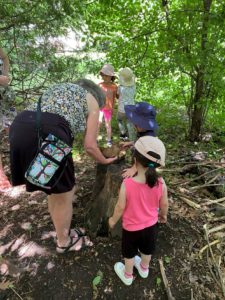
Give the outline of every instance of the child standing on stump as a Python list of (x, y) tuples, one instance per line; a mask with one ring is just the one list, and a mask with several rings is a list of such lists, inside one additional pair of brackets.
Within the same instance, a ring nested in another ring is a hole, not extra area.
[[(131, 285), (133, 281), (133, 267), (135, 267), (142, 278), (147, 278), (149, 273), (149, 264), (151, 260), (151, 255), (154, 254), (157, 234), (157, 226), (158, 220), (162, 223), (166, 223), (167, 219), (168, 207), (167, 187), (163, 179), (157, 172), (156, 168), (165, 165), (165, 147), (161, 140), (155, 137), (147, 136), (138, 139), (134, 146), (135, 148), (134, 153), (135, 163), (137, 170), (137, 175), (132, 178), (128, 178), (124, 179), (120, 189), (119, 198), (114, 211), (113, 215), (109, 220), (109, 227), (113, 228), (122, 215), (122, 254), (125, 260), (125, 265), (121, 262), (117, 262), (114, 266), (115, 272), (125, 285)], [(140, 252), (140, 256), (137, 256), (138, 252)]]
[(120, 132), (120, 139), (124, 141), (128, 140), (128, 136), (130, 141), (134, 140), (135, 138), (135, 132), (133, 124), (132, 124), (126, 116), (125, 111), (124, 109), (125, 105), (134, 105), (135, 91), (135, 77), (131, 69), (127, 67), (122, 69), (119, 72), (119, 76), (118, 97), (118, 112), (117, 116), (118, 124)]
[(109, 64), (105, 64), (100, 71), (100, 74), (103, 80), (99, 85), (102, 89), (104, 92), (106, 96), (106, 102), (104, 107), (100, 110), (99, 123), (99, 128), (101, 125), (104, 117), (107, 135), (107, 146), (110, 147), (112, 146), (112, 132), (111, 123), (113, 112), (114, 105), (117, 93), (117, 86), (114, 82), (115, 78), (115, 75), (113, 66)]

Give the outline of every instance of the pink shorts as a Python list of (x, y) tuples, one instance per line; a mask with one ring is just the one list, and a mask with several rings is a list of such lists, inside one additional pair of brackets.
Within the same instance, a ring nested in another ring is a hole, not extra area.
[(99, 119), (101, 123), (102, 121), (103, 116), (104, 116), (104, 120), (107, 121), (111, 121), (112, 117), (112, 115), (113, 111), (109, 109), (104, 109), (104, 108), (100, 110), (100, 114)]

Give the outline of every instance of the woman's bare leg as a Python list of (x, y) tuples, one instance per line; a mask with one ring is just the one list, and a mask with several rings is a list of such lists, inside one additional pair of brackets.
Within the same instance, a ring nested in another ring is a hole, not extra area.
[(74, 195), (75, 187), (74, 185), (74, 187), (71, 191), (64, 193), (56, 194), (52, 194), (48, 196), (48, 206), (51, 217), (56, 231), (58, 241), (58, 246), (60, 247), (64, 246), (68, 244), (68, 237), (72, 218), (73, 208), (72, 203)]

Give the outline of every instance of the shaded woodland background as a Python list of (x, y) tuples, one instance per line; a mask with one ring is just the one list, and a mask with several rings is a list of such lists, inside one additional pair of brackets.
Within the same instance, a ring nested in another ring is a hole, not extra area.
[[(178, 0), (170, 1), (164, 0), (150, 1), (145, 0), (91, 1), (64, 0), (58, 1), (49, 0), (39, 1), (20, 0), (16, 1), (6, 1), (0, 0), (1, 10), (0, 41), (1, 45), (8, 53), (11, 63), (12, 86), (17, 93), (17, 104), (24, 106), (29, 100), (33, 100), (50, 84), (61, 81), (71, 81), (84, 76), (92, 77), (98, 74), (99, 70), (103, 63), (110, 62), (117, 69), (127, 66), (134, 70), (137, 77), (137, 101), (142, 100), (150, 102), (158, 108), (159, 118), (161, 108), (178, 113), (184, 109), (186, 118), (185, 131), (188, 138), (193, 141), (199, 140), (207, 127), (216, 132), (224, 132), (224, 89), (225, 71), (224, 67), (225, 53), (225, 34), (224, 30), (225, 16), (225, 9), (223, 1), (215, 0), (194, 0), (184, 1)], [(74, 47), (65, 46), (65, 39), (67, 35)], [(162, 124), (166, 126), (171, 124)]]

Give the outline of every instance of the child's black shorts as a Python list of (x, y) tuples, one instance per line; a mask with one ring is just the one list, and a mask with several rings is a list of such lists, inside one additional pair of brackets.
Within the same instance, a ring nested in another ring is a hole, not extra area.
[(122, 235), (122, 253), (123, 257), (128, 258), (132, 258), (136, 255), (137, 255), (139, 250), (142, 254), (149, 255), (150, 255), (154, 254), (155, 250), (156, 241), (158, 230), (158, 222), (154, 225), (141, 230), (135, 231), (128, 231), (124, 229), (123, 228)]

